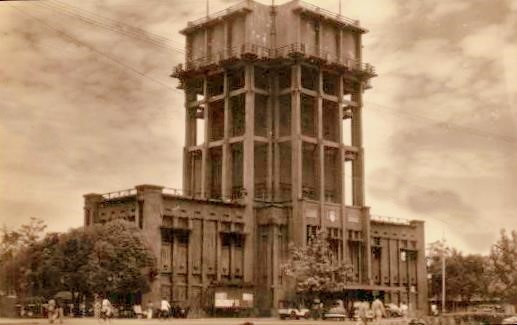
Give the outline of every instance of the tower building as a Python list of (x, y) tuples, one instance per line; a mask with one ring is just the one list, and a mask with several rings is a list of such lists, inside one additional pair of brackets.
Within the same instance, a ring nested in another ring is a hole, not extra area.
[(362, 57), (362, 37), (367, 31), (356, 21), (297, 0), (274, 6), (247, 0), (225, 10), (189, 23), (181, 32), (186, 38), (186, 61), (176, 67), (173, 74), (185, 93), (185, 145), (183, 149), (183, 190), (175, 190), (153, 185), (141, 185), (133, 189), (114, 193), (85, 195), (85, 225), (121, 218), (133, 221), (146, 233), (159, 260), (160, 272), (147, 298), (157, 299), (163, 296), (182, 303), (202, 312), (233, 299), (233, 305), (252, 306), (255, 313), (270, 314), (294, 293), (279, 266), (288, 261), (288, 244), (305, 245), (308, 237), (320, 227), (327, 230), (336, 262), (353, 264), (355, 279), (347, 291), (352, 300), (377, 293), (387, 302), (407, 302), (411, 308), (426, 311), (427, 299), (423, 222), (391, 219), (371, 216), (365, 203), (362, 98), (376, 72)]

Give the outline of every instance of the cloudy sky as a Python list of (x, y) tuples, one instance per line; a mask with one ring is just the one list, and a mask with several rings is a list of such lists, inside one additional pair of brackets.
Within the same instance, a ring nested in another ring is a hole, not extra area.
[[(184, 39), (178, 32), (187, 22), (205, 15), (205, 0), (94, 0), (88, 1), (51, 0), (24, 2), (0, 2), (0, 222), (14, 228), (33, 216), (45, 219), (54, 232), (82, 225), (82, 194), (93, 192), (100, 193), (129, 188), (142, 183), (160, 184), (172, 187), (181, 187), (181, 148), (183, 144), (183, 98), (170, 74), (174, 66), (183, 60)], [(437, 240), (444, 234), (450, 244), (467, 252), (487, 252), (501, 228), (517, 229), (517, 24), (517, 0), (343, 0), (342, 13), (361, 22), (370, 32), (364, 36), (365, 59), (376, 67), (379, 74), (365, 96), (365, 131), (367, 202), (373, 214), (427, 221), (427, 241)], [(311, 0), (315, 5), (334, 11), (338, 11), (338, 0)], [(215, 12), (238, 2), (227, 0), (211, 0), (210, 11)]]

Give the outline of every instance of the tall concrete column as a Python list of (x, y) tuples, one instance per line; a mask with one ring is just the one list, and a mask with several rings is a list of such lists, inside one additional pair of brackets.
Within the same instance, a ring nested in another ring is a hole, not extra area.
[(319, 188), (319, 214), (320, 226), (323, 226), (324, 214), (325, 192), (325, 167), (324, 160), (325, 156), (324, 152), (323, 131), (323, 101), (322, 97), (323, 89), (323, 75), (321, 69), (319, 69), (318, 72), (317, 100), (317, 130), (318, 152), (318, 156), (316, 161), (318, 168), (318, 181), (317, 185)]
[(304, 245), (305, 243), (303, 239), (305, 230), (304, 228), (303, 213), (301, 208), (302, 188), (302, 146), (301, 123), (301, 108), (300, 104), (301, 98), (301, 65), (298, 63), (291, 67), (291, 88), (292, 92), (291, 107), (291, 155), (292, 167), (291, 171), (292, 189), (292, 215), (289, 232), (291, 240), (298, 244)]
[[(230, 178), (231, 173), (230, 168), (231, 168), (230, 161), (230, 147), (229, 143), (230, 135), (230, 105), (230, 101), (228, 81), (228, 76), (225, 70), (224, 77), (224, 131), (222, 149), (222, 187), (221, 191), (223, 200), (229, 199), (231, 197)], [(224, 25), (227, 26), (227, 23)]]
[[(347, 219), (347, 215), (345, 197), (345, 176), (344, 157), (345, 153), (343, 141), (343, 90), (344, 88), (343, 75), (339, 75), (338, 90), (338, 121), (339, 125), (338, 130), (339, 143), (340, 143), (339, 149), (338, 160), (339, 160), (338, 169), (339, 184), (338, 188), (339, 192), (341, 224), (343, 233), (342, 244), (343, 256), (343, 260), (347, 262), (348, 254), (348, 242)], [(340, 50), (342, 47), (342, 31), (340, 31)]]
[(352, 182), (353, 186), (353, 205), (356, 206), (363, 207), (365, 203), (364, 200), (364, 155), (362, 135), (362, 96), (363, 86), (359, 84), (357, 87), (357, 92), (353, 94), (352, 99), (357, 105), (353, 112), (352, 123), (352, 145), (358, 148), (359, 152), (357, 154), (356, 158), (353, 162), (353, 169), (352, 174), (353, 178)]
[(424, 221), (413, 220), (410, 224), (416, 229), (417, 247), (417, 270), (416, 274), (417, 278), (417, 286), (416, 290), (417, 294), (417, 311), (422, 314), (427, 314), (429, 309), (428, 308), (428, 299), (427, 272), (425, 256), (426, 247), (425, 246), (425, 240)]
[(207, 79), (205, 76), (203, 79), (203, 91), (205, 100), (204, 105), (203, 117), (204, 119), (204, 141), (202, 147), (202, 153), (201, 176), (201, 192), (200, 197), (206, 199), (207, 197), (207, 180), (209, 171), (208, 164), (209, 163), (208, 156), (209, 132), (209, 109), (208, 104), (206, 99), (208, 95), (207, 84)]
[[(158, 257), (158, 265), (160, 265), (159, 259), (161, 255), (161, 244), (162, 242), (160, 237), (156, 238), (156, 235), (162, 223), (163, 207), (163, 202), (162, 191), (163, 187), (154, 185), (139, 185), (135, 187), (137, 191), (137, 202), (143, 204), (142, 215), (138, 216), (143, 220), (143, 234), (145, 238), (153, 238), (154, 240), (149, 241), (150, 248), (153, 253), (153, 255)], [(143, 297), (147, 300), (156, 301), (160, 301), (160, 281), (155, 280), (151, 284), (151, 291)]]
[(253, 205), (254, 201), (254, 113), (255, 107), (254, 80), (254, 66), (248, 63), (245, 67), (246, 88), (245, 101), (245, 130), (243, 148), (243, 183), (246, 193), (244, 200), (246, 205), (245, 210), (245, 215), (247, 219), (245, 225), (245, 230), (249, 235), (247, 235), (244, 256), (244, 265), (246, 266), (244, 272), (244, 281), (252, 281), (254, 272), (254, 258), (253, 258), (255, 243), (255, 218)]

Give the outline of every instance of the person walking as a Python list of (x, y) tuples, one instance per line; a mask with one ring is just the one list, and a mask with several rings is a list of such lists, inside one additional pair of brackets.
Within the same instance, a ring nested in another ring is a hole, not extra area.
[(51, 298), (48, 302), (47, 313), (48, 311), (48, 317), (49, 323), (53, 323), (56, 317), (55, 315), (56, 311), (56, 303), (55, 299)]
[(162, 298), (161, 302), (160, 311), (160, 317), (163, 319), (168, 318), (170, 313), (171, 306), (169, 302), (168, 302), (166, 298)]
[(152, 301), (150, 300), (149, 299), (146, 308), (147, 306), (147, 314), (146, 312), (147, 319), (152, 319), (153, 317), (153, 306), (154, 308)]
[(359, 324), (362, 325), (366, 325), (368, 321), (368, 314), (370, 307), (369, 302), (367, 301), (362, 301), (361, 303), (360, 301), (358, 308), (358, 312)]
[(386, 317), (386, 313), (383, 302), (377, 297), (372, 303), (372, 310), (376, 321), (380, 321), (383, 317)]
[(111, 303), (107, 297), (104, 297), (101, 304), (101, 315), (103, 320), (108, 322), (112, 315), (112, 307)]

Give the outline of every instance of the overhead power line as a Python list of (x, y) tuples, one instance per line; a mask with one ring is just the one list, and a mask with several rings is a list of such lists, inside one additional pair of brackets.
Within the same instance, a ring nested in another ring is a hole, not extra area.
[(27, 13), (19, 7), (10, 5), (10, 7), (16, 10), (21, 14), (30, 18), (31, 19), (36, 21), (50, 29), (54, 31), (63, 38), (67, 39), (74, 43), (74, 44), (78, 44), (96, 54), (102, 56), (115, 63), (125, 68), (141, 77), (153, 82), (161, 86), (179, 93), (184, 93), (177, 89), (159, 80), (147, 75), (131, 66), (122, 62), (117, 58), (109, 54), (107, 54), (84, 42), (69, 34), (59, 29), (54, 27), (43, 20), (33, 15)]
[(183, 46), (183, 44), (177, 42), (163, 35), (151, 32), (117, 20), (99, 15), (95, 12), (90, 11), (85, 9), (74, 6), (59, 0), (50, 0), (57, 3), (72, 9), (72, 10), (76, 10), (90, 15), (98, 18), (105, 21), (110, 22), (118, 26), (122, 26), (127, 29), (134, 32), (143, 34), (144, 35), (153, 37), (155, 39), (162, 41), (167, 41), (173, 43), (175, 43), (180, 46)]
[(169, 44), (172, 40), (154, 33), (151, 33), (139, 28), (133, 27), (133, 26), (105, 18), (98, 18), (91, 14), (82, 14), (77, 12), (80, 8), (70, 6), (71, 8), (49, 2), (38, 2), (38, 7), (48, 9), (69, 17), (74, 18), (81, 22), (94, 26), (118, 33), (127, 37), (148, 43), (162, 49), (173, 51), (183, 54), (186, 53), (182, 49), (172, 46)]

